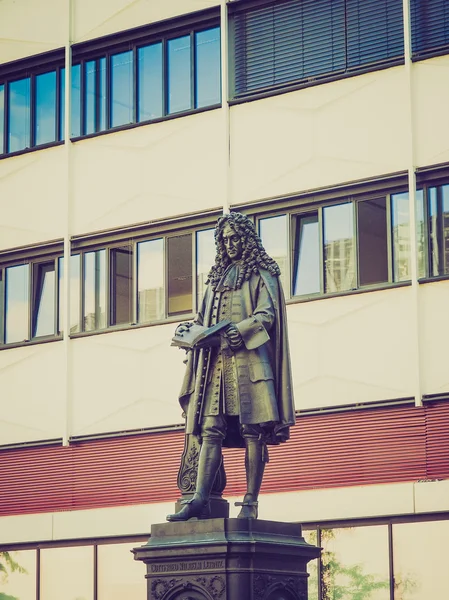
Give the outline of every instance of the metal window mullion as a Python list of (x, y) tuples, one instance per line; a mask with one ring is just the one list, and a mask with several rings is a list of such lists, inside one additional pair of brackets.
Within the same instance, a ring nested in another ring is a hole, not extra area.
[(318, 220), (319, 228), (318, 226), (319, 234), (319, 247), (320, 269), (320, 290), (321, 294), (325, 294), (325, 285), (326, 281), (325, 274), (324, 251), (324, 219), (323, 208), (321, 205), (318, 209)]
[(93, 600), (97, 600), (98, 598), (98, 545), (94, 543), (93, 550)]
[(197, 282), (198, 277), (197, 266), (197, 254), (198, 256), (197, 247), (197, 229), (191, 233), (192, 237), (192, 270), (193, 274), (192, 279), (192, 312), (198, 312)]
[(36, 103), (36, 75), (30, 75), (30, 149), (36, 145), (36, 112), (37, 108)]
[(137, 109), (138, 89), (137, 74), (138, 71), (137, 66), (137, 48), (135, 43), (132, 48), (133, 64), (133, 123), (137, 123), (137, 116), (138, 112)]
[(387, 263), (388, 273), (388, 282), (393, 282), (393, 277), (394, 273), (393, 264), (394, 257), (393, 246), (392, 223), (392, 213), (391, 194), (386, 194), (386, 210), (387, 232)]
[(190, 108), (195, 110), (197, 101), (196, 84), (196, 54), (195, 39), (195, 35), (194, 31), (190, 31), (190, 59), (191, 63), (190, 68), (191, 92)]
[(36, 600), (40, 600), (40, 590), (41, 570), (41, 563), (40, 548), (36, 548)]

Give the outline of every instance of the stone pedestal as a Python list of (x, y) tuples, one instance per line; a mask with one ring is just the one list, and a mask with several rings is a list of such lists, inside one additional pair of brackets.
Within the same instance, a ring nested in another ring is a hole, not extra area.
[(134, 549), (134, 558), (146, 564), (147, 600), (308, 600), (306, 565), (310, 560), (319, 556), (320, 549), (305, 542), (299, 524), (243, 519), (218, 519), (192, 520), (185, 522), (152, 525), (151, 537), (146, 545)]

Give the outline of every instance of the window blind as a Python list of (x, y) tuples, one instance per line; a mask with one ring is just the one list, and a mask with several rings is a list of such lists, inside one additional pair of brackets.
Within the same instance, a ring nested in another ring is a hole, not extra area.
[(431, 54), (449, 50), (449, 2), (446, 0), (411, 0), (410, 8), (411, 12), (412, 54), (414, 58), (426, 57)]

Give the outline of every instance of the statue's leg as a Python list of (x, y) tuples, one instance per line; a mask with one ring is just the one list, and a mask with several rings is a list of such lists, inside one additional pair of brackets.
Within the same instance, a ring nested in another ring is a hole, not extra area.
[(243, 502), (237, 502), (235, 506), (242, 506), (240, 513), (238, 514), (238, 518), (257, 518), (258, 514), (258, 497), (262, 482), (266, 462), (268, 462), (268, 452), (266, 444), (260, 435), (251, 435), (247, 427), (243, 426), (243, 434), (246, 449), (245, 456), (245, 463), (247, 486), (247, 492), (244, 497)]

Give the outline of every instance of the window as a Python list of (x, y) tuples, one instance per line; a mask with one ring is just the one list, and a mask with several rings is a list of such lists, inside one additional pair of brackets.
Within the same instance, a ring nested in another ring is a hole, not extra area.
[[(72, 69), (72, 92), (71, 136), (76, 137), (137, 123), (144, 123), (171, 115), (180, 114), (197, 109), (219, 105), (221, 100), (220, 31), (214, 9), (203, 16), (204, 25), (180, 25), (177, 29), (180, 33), (152, 31), (127, 32), (125, 43), (115, 40), (110, 43), (104, 42), (102, 54), (94, 54), (87, 43), (74, 47), (74, 63)], [(80, 90), (84, 90), (82, 99)]]
[(14, 258), (14, 250), (8, 255), (2, 257), (0, 265), (0, 347), (11, 344), (18, 344), (26, 342), (53, 339), (59, 337), (60, 327), (59, 303), (61, 288), (60, 278), (62, 277), (60, 258), (51, 255), (51, 250), (42, 249), (42, 255), (35, 258)]
[(5, 65), (0, 66), (0, 156), (54, 143), (63, 139), (63, 101), (64, 97), (61, 93), (64, 74), (63, 63), (63, 56), (59, 53), (48, 55), (43, 55)]
[(233, 96), (237, 98), (260, 91), (274, 90), (300, 82), (307, 83), (324, 77), (335, 76), (358, 70), (402, 62), (404, 52), (402, 6), (402, 0), (335, 0), (331, 2), (324, 0), (285, 0), (277, 2), (236, 6), (231, 23), (233, 34), (235, 59), (234, 90)]
[(446, 0), (410, 0), (411, 25), (412, 43), (412, 55), (414, 59), (426, 58), (432, 55), (439, 54), (448, 53), (449, 49), (449, 6)]
[(77, 546), (76, 547), (54, 548), (40, 549), (40, 593), (39, 597), (43, 600), (59, 600), (64, 597), (73, 599), (94, 600), (94, 546)]
[(419, 256), (419, 266), (418, 273), (420, 277), (441, 277), (449, 275), (449, 185), (445, 183), (437, 185), (430, 182), (423, 186), (417, 197), (417, 210), (418, 216), (417, 221)]

